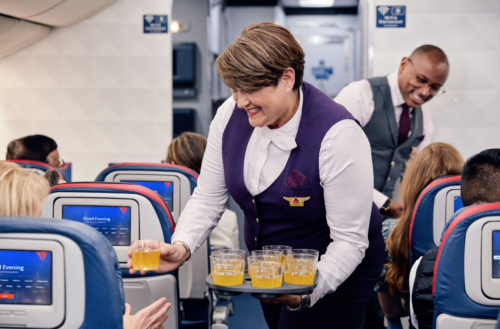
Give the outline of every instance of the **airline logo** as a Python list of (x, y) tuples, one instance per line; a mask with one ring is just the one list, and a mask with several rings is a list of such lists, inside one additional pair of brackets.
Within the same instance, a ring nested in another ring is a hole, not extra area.
[(128, 208), (129, 207), (119, 207), (123, 214), (125, 214), (127, 212)]
[(310, 199), (310, 197), (283, 197), (284, 200), (288, 201), (291, 207), (302, 207), (304, 206), (304, 202)]
[(38, 255), (42, 262), (43, 261), (44, 261), (46, 257), (47, 253), (48, 252), (37, 252)]
[(171, 183), (172, 182), (164, 182), (167, 187), (170, 187)]

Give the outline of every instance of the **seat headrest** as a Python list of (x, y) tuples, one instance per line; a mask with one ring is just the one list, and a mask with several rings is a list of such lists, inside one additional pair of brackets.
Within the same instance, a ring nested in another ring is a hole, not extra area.
[(98, 175), (95, 181), (103, 182), (108, 175), (113, 172), (118, 171), (156, 171), (173, 172), (177, 172), (182, 174), (186, 176), (189, 180), (192, 194), (197, 185), (198, 173), (191, 169), (183, 166), (171, 164), (163, 163), (121, 163), (112, 165), (105, 169), (100, 173)]
[[(466, 291), (465, 274), (465, 256), (466, 234), (469, 226), (477, 220), (485, 217), (500, 216), (500, 203), (485, 203), (470, 206), (463, 209), (455, 214), (448, 224), (444, 232), (434, 268), (433, 287), (432, 292), (434, 296), (435, 314), (440, 313), (444, 313), (460, 317), (489, 318), (494, 319), (498, 316), (499, 307), (490, 305), (481, 305), (470, 298)], [(481, 240), (476, 242), (480, 244)]]
[(98, 193), (134, 194), (143, 196), (150, 201), (160, 221), (164, 236), (165, 241), (170, 241), (170, 238), (175, 230), (175, 225), (171, 214), (164, 200), (155, 192), (149, 189), (139, 185), (121, 183), (105, 182), (80, 182), (78, 183), (70, 183), (57, 185), (51, 188), (50, 194), (62, 192), (75, 192)]
[(58, 171), (61, 176), (64, 180), (68, 182), (70, 181), (62, 171), (57, 168), (50, 165), (46, 163), (38, 161), (26, 160), (4, 160), (7, 161), (17, 163), (17, 164), (26, 169), (38, 169), (44, 172), (46, 172), (50, 170), (54, 170)]
[(83, 328), (123, 328), (122, 321), (122, 316), (125, 310), (122, 277), (117, 258), (112, 246), (103, 235), (86, 225), (71, 221), (65, 221), (43, 218), (21, 217), (0, 217), (0, 232), (7, 233), (57, 234), (73, 240), (81, 249), (83, 256), (85, 272), (85, 316)]
[(435, 180), (424, 189), (420, 194), (415, 205), (413, 215), (411, 220), (409, 233), (410, 237), (409, 241), (412, 255), (412, 259), (417, 259), (425, 254), (429, 250), (436, 247), (433, 236), (432, 227), (433, 229), (434, 206), (435, 198), (437, 193), (448, 186), (457, 185), (459, 186), (461, 182), (461, 178), (460, 174), (455, 176), (448, 176), (439, 178)]

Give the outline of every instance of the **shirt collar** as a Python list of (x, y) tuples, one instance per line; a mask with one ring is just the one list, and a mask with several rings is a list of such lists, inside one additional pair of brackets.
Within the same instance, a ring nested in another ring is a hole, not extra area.
[(395, 71), (387, 76), (388, 82), (390, 88), (392, 101), (394, 107), (404, 105), (405, 101), (399, 88), (398, 79), (398, 71)]
[(268, 127), (256, 128), (261, 130), (264, 135), (268, 138), (279, 148), (284, 151), (293, 150), (297, 145), (295, 141), (295, 138), (297, 134), (301, 119), (303, 103), (303, 98), (302, 87), (299, 90), (299, 107), (294, 115), (286, 124), (279, 128), (275, 129), (269, 129)]

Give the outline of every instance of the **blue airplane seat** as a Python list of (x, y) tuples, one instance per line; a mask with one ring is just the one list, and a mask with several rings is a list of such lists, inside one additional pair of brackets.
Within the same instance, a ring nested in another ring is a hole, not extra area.
[[(172, 242), (171, 237), (175, 229), (175, 224), (171, 214), (163, 199), (159, 195), (147, 188), (137, 185), (120, 183), (100, 182), (82, 182), (80, 183), (71, 183), (54, 186), (44, 205), (42, 216), (71, 220), (86, 221), (80, 219), (84, 216), (92, 217), (99, 208), (115, 208), (117, 213), (116, 217), (127, 214), (126, 223), (130, 223), (129, 227), (124, 229), (128, 232), (128, 239), (122, 240), (112, 233), (102, 228), (106, 224), (94, 225), (91, 220), (86, 223), (95, 227), (108, 237), (117, 255), (123, 278), (126, 303), (131, 304), (133, 313), (149, 305), (161, 297), (165, 297), (172, 305), (169, 311), (169, 318), (163, 323), (166, 329), (176, 329), (180, 327), (180, 314), (178, 276), (178, 271), (162, 274), (149, 273), (143, 276), (138, 273), (131, 275), (127, 267), (129, 246), (136, 240), (152, 239), (168, 243)], [(73, 212), (65, 212), (65, 207), (73, 207)], [(80, 212), (75, 217), (75, 208)], [(110, 223), (114, 225), (114, 217)]]
[(494, 328), (500, 308), (500, 240), (500, 203), (483, 203), (467, 207), (456, 213), (448, 223), (443, 234), (434, 270), (433, 284), (434, 308), (434, 328), (440, 329), (485, 328)]
[[(37, 244), (54, 241), (63, 246), (63, 275), (64, 279), (62, 283), (65, 288), (63, 299), (59, 300), (52, 291), (52, 306), (62, 307), (65, 313), (63, 323), (57, 328), (74, 328), (89, 329), (100, 328), (123, 329), (122, 317), (125, 310), (121, 271), (120, 271), (116, 255), (107, 239), (93, 229), (81, 223), (43, 218), (19, 217), (0, 217), (0, 245), (3, 242), (16, 240), (29, 247), (22, 249), (47, 250), (46, 247), (37, 247)], [(0, 249), (11, 249), (14, 243), (10, 241), (6, 246), (1, 245)], [(72, 275), (70, 271), (80, 268), (83, 274)], [(52, 265), (52, 275), (56, 276), (57, 267)], [(0, 323), (5, 323), (5, 319), (0, 316)], [(6, 307), (6, 303), (1, 303), (0, 307)], [(54, 289), (58, 282), (52, 282)], [(21, 322), (16, 327), (24, 327)], [(9, 306), (8, 307), (20, 307), (20, 305)], [(41, 324), (35, 320), (36, 325)], [(82, 282), (77, 281), (81, 278)]]
[(410, 226), (410, 245), (411, 265), (413, 265), (417, 259), (424, 255), (427, 251), (438, 246), (441, 234), (449, 218), (453, 212), (447, 211), (447, 203), (448, 195), (460, 193), (460, 189), (461, 175), (449, 176), (438, 178), (426, 187), (420, 194), (416, 202)]

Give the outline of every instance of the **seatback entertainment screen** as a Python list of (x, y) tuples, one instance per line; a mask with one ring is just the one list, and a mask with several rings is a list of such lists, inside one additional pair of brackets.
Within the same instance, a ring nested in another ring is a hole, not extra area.
[(492, 260), (492, 269), (493, 273), (492, 274), (493, 278), (500, 278), (500, 231), (493, 231), (492, 236), (493, 241), (492, 242), (493, 251), (492, 254), (493, 259)]
[(456, 212), (460, 209), (464, 207), (461, 197), (455, 197), (454, 200), (454, 212)]
[(35, 251), (13, 250), (0, 250), (0, 304), (52, 305), (52, 251)]
[(140, 185), (144, 187), (148, 188), (156, 192), (165, 202), (170, 212), (174, 211), (173, 210), (173, 182), (169, 182), (147, 181), (137, 181), (121, 181), (122, 183), (126, 183)]
[(113, 246), (130, 246), (131, 211), (130, 207), (108, 206), (71, 205), (62, 205), (62, 218), (79, 222), (89, 225), (105, 236)]

